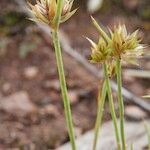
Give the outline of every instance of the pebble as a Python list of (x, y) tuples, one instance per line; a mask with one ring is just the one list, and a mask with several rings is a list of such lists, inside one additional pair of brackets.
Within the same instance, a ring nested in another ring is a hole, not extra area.
[(125, 114), (129, 119), (136, 120), (141, 120), (146, 118), (147, 117), (147, 113), (143, 111), (143, 110), (136, 106), (127, 106), (125, 109)]
[(8, 92), (11, 90), (11, 84), (9, 83), (4, 83), (2, 86), (2, 88), (3, 92), (7, 93)]
[(39, 71), (37, 67), (33, 66), (29, 67), (24, 70), (24, 76), (28, 79), (32, 79), (36, 77)]
[(69, 92), (68, 90), (68, 94), (69, 96), (70, 102), (72, 105), (76, 104), (79, 100), (79, 93), (78, 92), (74, 90), (70, 90)]
[(2, 110), (13, 115), (18, 116), (25, 116), (30, 114), (36, 112), (36, 107), (30, 100), (28, 94), (24, 91), (20, 91), (22, 92), (18, 92), (6, 97), (0, 98), (0, 110)]

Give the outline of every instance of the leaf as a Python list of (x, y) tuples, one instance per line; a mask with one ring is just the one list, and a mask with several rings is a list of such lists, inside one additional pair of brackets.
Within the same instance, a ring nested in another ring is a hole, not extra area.
[(70, 17), (71, 19), (71, 15), (72, 16), (76, 13), (77, 9), (74, 10), (68, 13), (63, 17), (61, 19), (61, 23), (65, 23), (63, 22), (67, 21)]

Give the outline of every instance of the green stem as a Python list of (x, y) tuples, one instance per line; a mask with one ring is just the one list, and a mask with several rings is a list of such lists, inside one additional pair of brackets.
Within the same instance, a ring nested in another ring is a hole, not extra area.
[(104, 71), (106, 83), (108, 95), (109, 102), (111, 115), (112, 117), (113, 122), (115, 131), (116, 140), (118, 148), (118, 150), (121, 150), (120, 140), (119, 136), (119, 132), (117, 123), (117, 119), (114, 106), (112, 94), (110, 83), (109, 78), (107, 65), (105, 63), (104, 65)]
[(150, 128), (148, 123), (144, 122), (145, 127), (148, 139), (148, 150), (150, 150)]
[(56, 57), (57, 65), (59, 76), (60, 83), (61, 87), (61, 91), (63, 99), (65, 114), (69, 136), (72, 148), (72, 150), (76, 150), (75, 138), (73, 126), (73, 122), (72, 117), (70, 103), (68, 96), (67, 88), (65, 79), (65, 75), (64, 71), (62, 55), (58, 33), (60, 22), (62, 10), (64, 0), (57, 0), (57, 10), (56, 15), (54, 19), (54, 28), (52, 34), (53, 41), (55, 49), (55, 53)]
[(134, 150), (133, 144), (132, 143), (130, 149), (133, 150)]
[(125, 133), (124, 135), (124, 104), (122, 94), (122, 85), (121, 70), (121, 63), (120, 59), (117, 59), (116, 64), (117, 79), (118, 91), (118, 97), (119, 105), (120, 119), (120, 130), (121, 136), (122, 146), (123, 150), (126, 150)]
[(98, 100), (98, 105), (97, 116), (95, 126), (94, 143), (93, 141), (93, 150), (96, 150), (97, 143), (99, 132), (101, 125), (101, 123), (103, 115), (104, 106), (106, 95), (106, 82), (104, 82), (102, 89), (102, 91), (99, 91)]
[(57, 10), (54, 20), (55, 30), (58, 30), (59, 28), (61, 17), (63, 4), (64, 2), (64, 0), (57, 0)]
[(68, 130), (71, 143), (72, 147), (72, 150), (76, 150), (75, 139), (73, 127), (72, 118), (71, 112), (70, 103), (68, 96), (66, 83), (65, 78), (63, 63), (61, 51), (60, 44), (58, 36), (58, 33), (55, 31), (53, 31), (52, 37), (53, 35), (53, 40), (54, 44), (56, 57), (57, 63), (57, 65), (59, 76), (61, 88), (61, 90), (63, 98), (65, 113), (67, 125)]

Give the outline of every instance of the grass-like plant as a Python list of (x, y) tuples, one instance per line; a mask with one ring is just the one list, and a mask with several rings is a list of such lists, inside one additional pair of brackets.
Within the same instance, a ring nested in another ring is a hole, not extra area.
[[(141, 56), (143, 52), (142, 50), (144, 47), (140, 44), (140, 41), (137, 36), (138, 32), (137, 30), (132, 34), (128, 34), (125, 26), (123, 25), (115, 26), (113, 31), (109, 29), (109, 34), (106, 34), (98, 24), (94, 18), (92, 18), (92, 22), (97, 29), (100, 34), (99, 40), (97, 44), (88, 38), (88, 39), (92, 46), (91, 63), (100, 63), (103, 65), (104, 79), (102, 90), (99, 95), (98, 100), (99, 98), (98, 106), (96, 122), (95, 127), (95, 133), (93, 145), (93, 150), (96, 150), (97, 141), (100, 128), (102, 120), (105, 101), (106, 95), (108, 95), (110, 111), (112, 118), (114, 126), (115, 133), (118, 150), (126, 150), (126, 146), (124, 130), (124, 106), (122, 94), (122, 80), (121, 75), (122, 71), (121, 62), (123, 61), (133, 63), (137, 63), (135, 58)], [(76, 150), (75, 138), (72, 119), (70, 103), (68, 96), (67, 88), (65, 78), (61, 48), (59, 38), (59, 30), (60, 24), (64, 22), (70, 18), (76, 11), (76, 9), (72, 11), (71, 10), (74, 0), (37, 0), (35, 5), (28, 3), (30, 12), (33, 16), (32, 21), (43, 23), (47, 25), (51, 29), (52, 33), (52, 37), (55, 49), (56, 59), (61, 89), (64, 105), (65, 114), (72, 150)], [(120, 132), (118, 127), (112, 93), (110, 82), (110, 77), (114, 71), (117, 77), (118, 91), (118, 97), (120, 120)]]
[(89, 42), (90, 42), (92, 46), (91, 49), (92, 51), (91, 58), (90, 62), (93, 63), (97, 64), (100, 63), (103, 65), (103, 69), (105, 82), (104, 83), (102, 93), (100, 98), (99, 96), (99, 104), (96, 121), (95, 128), (95, 133), (93, 145), (93, 150), (96, 150), (96, 148), (98, 137), (100, 127), (103, 114), (104, 105), (106, 94), (107, 91), (109, 101), (109, 105), (112, 118), (113, 121), (116, 138), (117, 143), (118, 147), (118, 150), (120, 150), (120, 144), (119, 131), (117, 123), (117, 119), (115, 111), (114, 105), (111, 88), (109, 79), (110, 69), (114, 66), (111, 66), (113, 59), (112, 61), (111, 52), (111, 48), (109, 44), (109, 43), (111, 40), (110, 39), (104, 31), (99, 26), (94, 18), (92, 18), (92, 21), (94, 25), (100, 33), (102, 37), (99, 38), (99, 40), (98, 44), (94, 43), (93, 41), (88, 38), (87, 38)]
[(140, 45), (140, 41), (138, 37), (138, 30), (137, 30), (131, 34), (128, 34), (125, 25), (117, 25), (119, 26), (115, 26), (113, 31), (110, 30), (111, 38), (111, 43), (110, 43), (112, 47), (112, 55), (114, 58), (116, 62), (116, 71), (118, 90), (118, 99), (119, 105), (120, 123), (120, 129), (122, 145), (122, 149), (125, 150), (126, 150), (126, 146), (124, 128), (124, 105), (122, 93), (122, 79), (121, 75), (122, 71), (121, 62), (123, 61), (127, 63), (137, 64), (137, 58), (141, 56), (143, 53), (144, 46), (141, 43)]
[(59, 77), (61, 88), (62, 95), (64, 104), (65, 115), (68, 129), (72, 150), (76, 150), (75, 138), (73, 126), (72, 117), (71, 113), (70, 102), (68, 96), (66, 83), (64, 70), (63, 63), (61, 48), (58, 33), (59, 35), (59, 29), (60, 23), (62, 23), (69, 19), (76, 11), (76, 10), (71, 11), (72, 5), (74, 0), (37, 0), (35, 5), (33, 5), (30, 3), (28, 3), (31, 13), (33, 16), (34, 17), (30, 19), (33, 20), (33, 21), (43, 23), (49, 26), (52, 31), (52, 37), (55, 49), (56, 58)]
[[(103, 63), (105, 83), (104, 86), (106, 86), (106, 90), (108, 95), (109, 102), (111, 115), (113, 120), (118, 150), (126, 150), (126, 146), (124, 128), (124, 104), (122, 94), (122, 79), (121, 75), (122, 71), (121, 62), (123, 61), (127, 63), (137, 64), (136, 58), (141, 56), (143, 53), (144, 46), (139, 42), (142, 41), (138, 39), (138, 30), (131, 34), (128, 34), (125, 25), (119, 25), (114, 27), (114, 31), (109, 29), (109, 34), (106, 34), (106, 33), (98, 24), (94, 18), (92, 18), (92, 21), (94, 25), (100, 34), (100, 39), (97, 45), (92, 40), (88, 39), (92, 45), (92, 49), (91, 60), (92, 63)], [(118, 94), (119, 111), (120, 123), (120, 133), (118, 130), (117, 120), (114, 107), (111, 89), (109, 79), (109, 75), (111, 74), (112, 70), (116, 70), (114, 74), (117, 76)], [(95, 135), (93, 147), (93, 150), (96, 150), (96, 146), (97, 142), (99, 129), (101, 125), (101, 122), (103, 114), (104, 104), (106, 93), (102, 92), (100, 104), (99, 105), (95, 128)], [(120, 138), (121, 140), (121, 145), (120, 142)]]

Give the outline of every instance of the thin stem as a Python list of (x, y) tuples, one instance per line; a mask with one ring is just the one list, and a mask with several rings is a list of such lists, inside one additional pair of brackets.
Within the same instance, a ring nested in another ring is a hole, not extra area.
[(118, 148), (118, 150), (121, 150), (120, 140), (118, 127), (117, 123), (117, 119), (114, 106), (112, 94), (110, 83), (109, 78), (107, 65), (105, 63), (104, 65), (104, 70), (106, 83), (108, 96), (110, 108), (110, 110), (113, 122), (115, 131), (116, 140)]
[(64, 0), (57, 0), (57, 10), (54, 20), (55, 30), (58, 30), (59, 28), (61, 16), (63, 4), (64, 2)]
[(133, 150), (134, 150), (134, 147), (132, 142), (130, 149)]
[(53, 31), (52, 37), (53, 35), (53, 40), (54, 44), (56, 57), (58, 70), (60, 83), (61, 86), (61, 90), (63, 98), (65, 113), (67, 125), (70, 139), (72, 147), (72, 150), (76, 150), (75, 139), (73, 127), (72, 118), (71, 112), (70, 103), (68, 96), (66, 83), (65, 78), (63, 63), (61, 51), (60, 44), (58, 36), (58, 33), (55, 31)]
[(73, 123), (71, 111), (70, 102), (68, 96), (67, 88), (66, 83), (64, 70), (63, 63), (62, 55), (58, 33), (60, 22), (62, 10), (64, 0), (57, 0), (57, 10), (56, 15), (54, 21), (54, 27), (55, 27), (52, 33), (52, 36), (55, 49), (55, 53), (56, 57), (57, 65), (59, 76), (60, 83), (61, 87), (61, 91), (63, 99), (65, 114), (69, 136), (72, 148), (72, 150), (76, 150), (75, 140), (75, 136), (73, 127)]
[(121, 70), (121, 62), (119, 58), (116, 62), (116, 66), (117, 78), (118, 92), (119, 109), (120, 115), (120, 130), (121, 136), (122, 146), (123, 150), (126, 150), (125, 133), (124, 135), (124, 104), (122, 94), (122, 85)]
[(144, 122), (145, 127), (148, 139), (148, 150), (150, 150), (150, 128), (147, 122)]
[(99, 91), (98, 100), (98, 105), (97, 116), (95, 126), (95, 132), (94, 137), (93, 148), (91, 149), (96, 150), (97, 142), (100, 128), (101, 128), (102, 117), (103, 117), (104, 106), (106, 95), (106, 82), (103, 83), (102, 91)]

